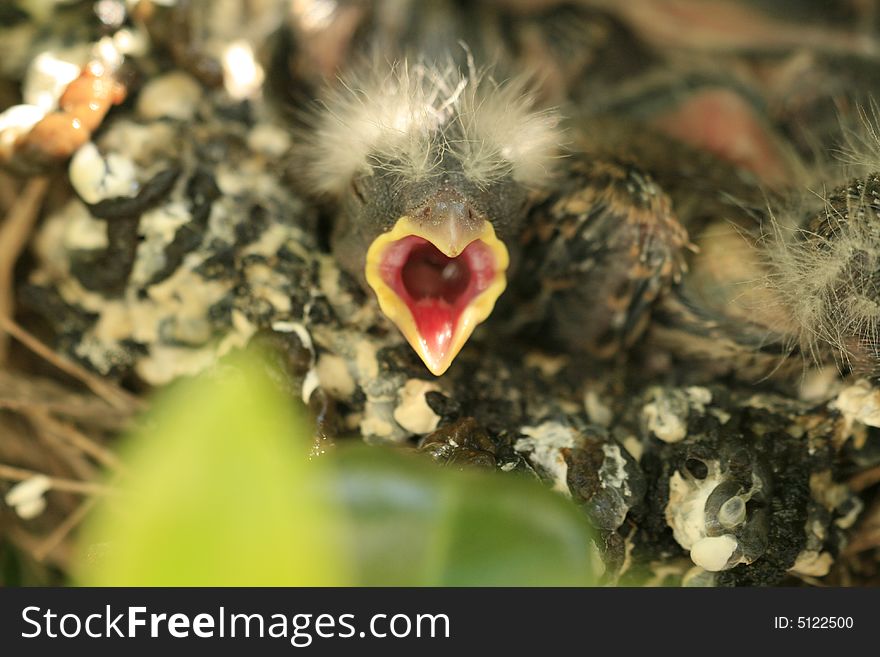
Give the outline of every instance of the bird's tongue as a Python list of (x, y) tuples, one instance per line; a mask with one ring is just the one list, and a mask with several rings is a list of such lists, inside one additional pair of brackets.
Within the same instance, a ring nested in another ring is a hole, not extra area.
[(495, 276), (494, 257), (486, 244), (477, 240), (468, 245), (462, 253), (453, 258), (447, 256), (425, 239), (417, 236), (408, 236), (391, 244), (385, 254), (381, 268), (382, 278), (406, 305), (413, 317), (420, 339), (429, 355), (436, 361), (442, 361), (449, 350), (462, 314), (476, 297), (488, 288)]

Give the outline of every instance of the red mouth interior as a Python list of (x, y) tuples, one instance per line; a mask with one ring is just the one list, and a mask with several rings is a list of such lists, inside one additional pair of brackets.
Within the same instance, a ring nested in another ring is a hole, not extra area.
[(446, 354), (462, 313), (475, 298), (489, 287), (496, 275), (494, 255), (484, 242), (477, 240), (468, 245), (460, 255), (454, 258), (448, 257), (427, 240), (416, 236), (407, 236), (391, 244), (385, 251), (380, 269), (383, 280), (407, 306), (412, 314), (421, 339), (430, 354), (439, 360)]

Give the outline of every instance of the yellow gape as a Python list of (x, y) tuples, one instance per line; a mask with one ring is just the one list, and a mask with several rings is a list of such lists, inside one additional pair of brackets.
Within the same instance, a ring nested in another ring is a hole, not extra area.
[(367, 251), (365, 272), (366, 280), (375, 293), (382, 311), (399, 329), (431, 372), (438, 376), (445, 372), (477, 326), (490, 315), (498, 298), (506, 287), (506, 273), (509, 263), (508, 249), (496, 236), (493, 226), (486, 220), (465, 229), (454, 221), (422, 226), (405, 215), (397, 221), (393, 229), (376, 238)]

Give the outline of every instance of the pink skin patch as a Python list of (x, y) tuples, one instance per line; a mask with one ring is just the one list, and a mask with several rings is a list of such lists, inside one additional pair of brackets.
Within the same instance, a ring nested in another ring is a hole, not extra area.
[(692, 145), (709, 151), (732, 163), (750, 170), (761, 178), (764, 183), (772, 187), (783, 186), (790, 182), (791, 176), (782, 153), (776, 144), (769, 130), (756, 115), (754, 109), (744, 100), (731, 91), (722, 89), (711, 89), (697, 94), (677, 108), (657, 118), (654, 122), (655, 126), (670, 136)]
[(479, 240), (470, 243), (459, 256), (450, 259), (426, 239), (411, 235), (392, 243), (384, 252), (380, 272), (383, 280), (406, 305), (412, 315), (421, 339), (430, 353), (440, 360), (447, 352), (462, 314), (475, 298), (490, 286), (496, 275), (495, 257), (487, 245)]

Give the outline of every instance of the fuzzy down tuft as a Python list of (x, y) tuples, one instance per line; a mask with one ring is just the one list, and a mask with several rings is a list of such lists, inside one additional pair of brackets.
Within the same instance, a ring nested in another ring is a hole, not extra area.
[(440, 162), (448, 153), (456, 157), (464, 174), (478, 185), (487, 185), (506, 176), (529, 188), (541, 188), (550, 181), (562, 139), (556, 112), (538, 109), (527, 77), (498, 83), (486, 72), (479, 72), (471, 65), (466, 73), (454, 65), (404, 61), (391, 64), (363, 66), (329, 91), (303, 137), (304, 174), (314, 190), (334, 194), (344, 190), (354, 176), (381, 169), (398, 171), (409, 182), (440, 174)]
[(880, 173), (855, 179), (828, 195), (821, 195), (824, 207), (800, 228), (796, 219), (805, 212), (791, 211), (773, 222), (773, 234), (766, 240), (765, 251), (769, 273), (768, 280), (790, 312), (797, 331), (795, 338), (803, 352), (817, 362), (824, 361), (830, 346), (842, 366), (864, 374), (880, 374), (880, 227)]

